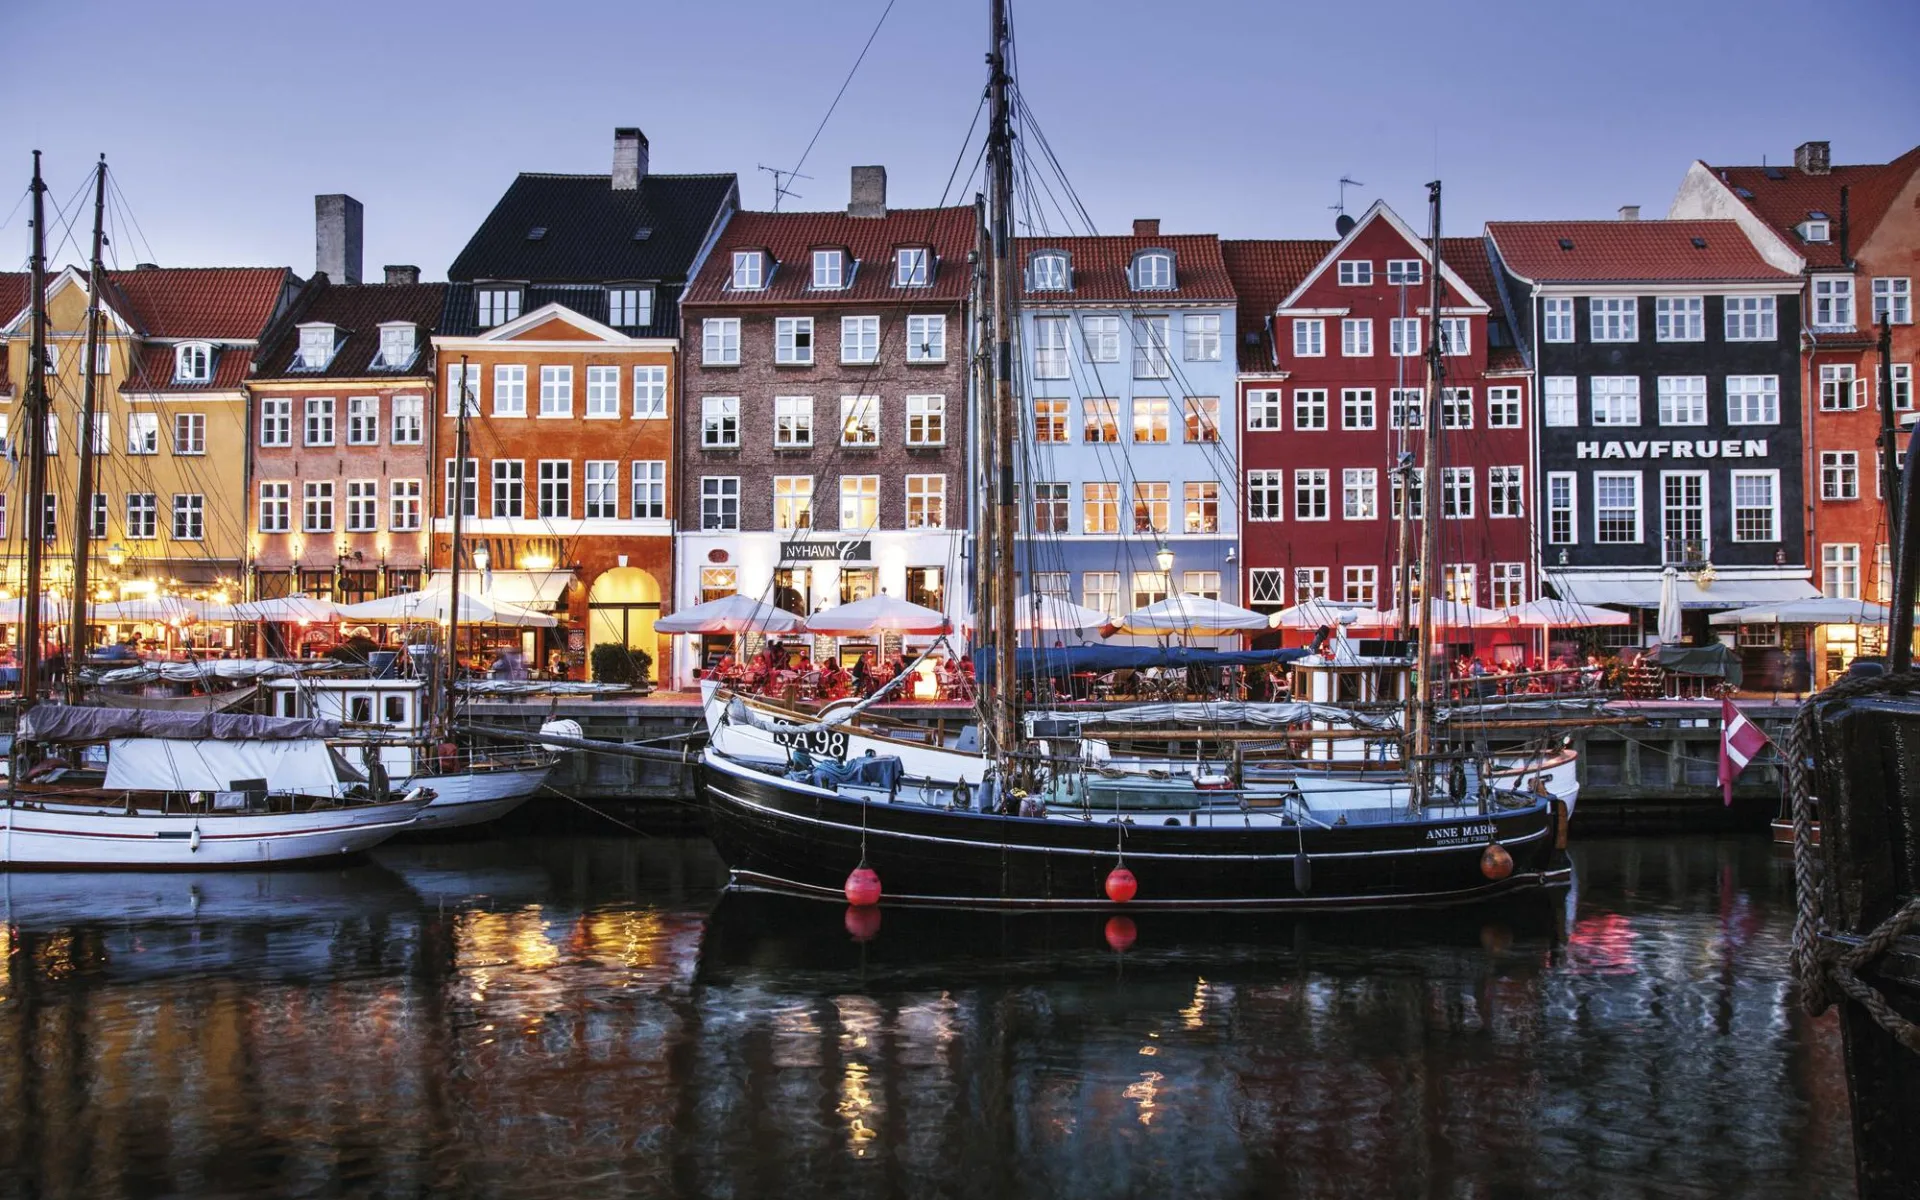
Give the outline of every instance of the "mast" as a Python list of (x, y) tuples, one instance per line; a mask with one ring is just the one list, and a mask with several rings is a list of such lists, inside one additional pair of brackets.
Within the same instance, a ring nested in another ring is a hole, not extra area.
[(46, 390), (47, 318), (45, 298), (44, 183), (41, 176), (41, 152), (33, 151), (31, 250), (29, 276), (30, 298), (30, 346), (23, 417), (28, 466), (23, 507), (26, 511), (25, 586), (22, 611), (20, 698), (22, 708), (33, 706), (39, 697), (42, 627), (41, 611), (46, 525), (44, 511), (46, 484), (46, 453), (45, 434), (48, 399)]
[[(1430, 214), (1430, 308), (1427, 321), (1426, 368), (1423, 426), (1423, 461), (1420, 475), (1421, 513), (1420, 579), (1422, 616), (1419, 624), (1416, 675), (1416, 697), (1410, 797), (1415, 807), (1425, 805), (1430, 789), (1435, 696), (1434, 675), (1434, 601), (1438, 572), (1438, 539), (1443, 511), (1436, 511), (1435, 499), (1444, 507), (1444, 488), (1439, 486), (1439, 444), (1441, 432), (1442, 347), (1440, 343), (1442, 291), (1441, 270), (1441, 182), (1429, 182)], [(1411, 490), (1409, 486), (1407, 508), (1411, 507)]]
[[(984, 193), (975, 195), (976, 237), (971, 294), (974, 315), (971, 426), (971, 495), (984, 498), (991, 494), (986, 466), (993, 427), (989, 414), (989, 399), (994, 384), (991, 354), (992, 333), (989, 301), (991, 294), (991, 244)], [(985, 642), (992, 592), (992, 562), (989, 555), (991, 514), (983, 502), (970, 516), (972, 551), (970, 584), (974, 617), (973, 645)], [(976, 705), (983, 705), (985, 694), (976, 696)]]
[(988, 142), (992, 252), (993, 352), (992, 451), (988, 461), (993, 493), (993, 637), (996, 673), (992, 717), (993, 749), (1000, 761), (1003, 784), (1009, 777), (1018, 690), (1013, 584), (1017, 502), (1014, 477), (1014, 429), (1012, 355), (1015, 316), (1012, 247), (1012, 136), (1007, 49), (1009, 34), (1006, 0), (990, 0), (990, 127)]
[(444, 729), (451, 731), (457, 694), (459, 611), (461, 564), (460, 558), (465, 500), (465, 466), (469, 454), (468, 401), (469, 374), (468, 355), (462, 354), (460, 362), (460, 380), (457, 390), (456, 439), (453, 472), (449, 585), (449, 607), (447, 657), (447, 668), (444, 674), (446, 690), (442, 702)]
[(1901, 477), (1898, 461), (1898, 443), (1892, 382), (1892, 333), (1889, 313), (1883, 316), (1878, 334), (1878, 391), (1880, 398), (1880, 432), (1878, 440), (1880, 463), (1881, 490), (1886, 510), (1889, 554), (1896, 553), (1901, 541), (1901, 510), (1900, 491), (1897, 484)]
[(89, 262), (89, 298), (83, 360), (83, 405), (78, 437), (79, 472), (74, 527), (71, 612), (68, 648), (67, 702), (78, 705), (83, 693), (78, 666), (86, 647), (88, 626), (89, 558), (95, 478), (95, 434), (98, 374), (97, 370), (101, 300), (105, 277), (102, 258), (106, 166), (103, 153), (96, 167), (96, 187), (91, 254)]
[[(1403, 417), (1398, 423), (1400, 427), (1392, 470), (1399, 474), (1402, 482), (1400, 511), (1397, 532), (1397, 553), (1394, 570), (1396, 587), (1397, 635), (1402, 640), (1412, 637), (1412, 622), (1409, 568), (1413, 552), (1413, 471), (1410, 444), (1410, 422)], [(1404, 389), (1405, 357), (1400, 355), (1396, 360), (1396, 388)], [(1400, 317), (1406, 317), (1407, 287), (1404, 279), (1400, 286)], [(1424, 481), (1421, 501), (1424, 506)]]

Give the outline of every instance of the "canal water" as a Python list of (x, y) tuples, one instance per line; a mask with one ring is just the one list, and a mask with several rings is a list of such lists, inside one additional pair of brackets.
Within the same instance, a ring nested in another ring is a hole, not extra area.
[(1580, 844), (1574, 895), (1486, 912), (1330, 920), (1080, 915), (1039, 918), (881, 911), (875, 928), (834, 906), (719, 893), (724, 873), (704, 841), (650, 838), (521, 839), (386, 848), (350, 869), (243, 876), (1, 876), (8, 951), (0, 1001), (0, 1194), (44, 1196), (1046, 1196), (1836, 1196), (1852, 1194), (1846, 1094), (1835, 1024), (1800, 1014), (1787, 987), (1791, 873), (1763, 839), (1667, 839)]

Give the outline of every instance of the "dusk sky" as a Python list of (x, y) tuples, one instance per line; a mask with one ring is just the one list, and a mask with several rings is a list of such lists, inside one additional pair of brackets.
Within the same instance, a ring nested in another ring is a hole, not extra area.
[[(1026, 0), (1013, 6), (1024, 95), (1101, 231), (1157, 215), (1167, 230), (1244, 237), (1327, 236), (1342, 174), (1365, 183), (1347, 196), (1354, 211), (1381, 197), (1423, 227), (1424, 180), (1445, 178), (1449, 233), (1473, 233), (1488, 219), (1610, 216), (1624, 203), (1661, 216), (1690, 162), (1785, 162), (1803, 140), (1829, 139), (1835, 162), (1884, 161), (1920, 143), (1920, 5), (1908, 0), (1662, 0), (1658, 2), (1314, 5), (1225, 0), (1180, 6), (1129, 0)], [(657, 172), (738, 172), (747, 207), (771, 207), (771, 179), (755, 165), (794, 167), (887, 0), (733, 0), (729, 4), (594, 0), (552, 5), (342, 0), (286, 5), (214, 0), (8, 0), (0, 19), (8, 66), (0, 76), (0, 158), (14, 182), (0, 188), (0, 214), (23, 194), (32, 149), (43, 149), (52, 200), (67, 203), (102, 150), (144, 238), (120, 235), (116, 264), (313, 266), (312, 195), (345, 190), (366, 204), (366, 268), (405, 261), (437, 279), (517, 171), (606, 173), (616, 124), (643, 127)], [(850, 164), (884, 163), (896, 207), (937, 203), (984, 85), (985, 0), (899, 0), (806, 165), (792, 209), (844, 206)], [(0, 224), (0, 266), (24, 264), (28, 236), (23, 208)]]

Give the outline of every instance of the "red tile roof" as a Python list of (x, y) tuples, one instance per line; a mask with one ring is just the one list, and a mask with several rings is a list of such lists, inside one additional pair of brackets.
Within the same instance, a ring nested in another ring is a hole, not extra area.
[[(1236, 294), (1216, 235), (1127, 235), (1016, 239), (1017, 266), (1024, 280), (1030, 255), (1048, 249), (1065, 251), (1070, 257), (1071, 291), (1022, 291), (1026, 298), (1040, 302), (1122, 302), (1132, 304), (1154, 304), (1169, 301), (1233, 301)], [(1166, 249), (1174, 253), (1174, 289), (1138, 292), (1130, 285), (1129, 270), (1139, 250)]]
[[(1879, 224), (1897, 196), (1920, 167), (1920, 147), (1915, 147), (1888, 164), (1833, 166), (1828, 174), (1808, 174), (1791, 165), (1707, 167), (1757, 216), (1782, 234), (1790, 246), (1807, 260), (1809, 267), (1836, 267), (1842, 264), (1839, 242), (1840, 190), (1847, 187), (1851, 251), (1856, 251)], [(1825, 243), (1806, 243), (1795, 229), (1815, 210), (1828, 214), (1831, 240)]]
[(1775, 282), (1795, 278), (1766, 263), (1735, 222), (1728, 220), (1571, 221), (1491, 222), (1487, 228), (1507, 266), (1518, 276), (1538, 282), (1589, 283), (1626, 282)]
[[(975, 219), (973, 207), (890, 210), (885, 217), (851, 217), (842, 212), (739, 212), (729, 220), (718, 244), (685, 294), (685, 304), (714, 305), (924, 303), (929, 300), (958, 301), (966, 297), (970, 285), (967, 256), (975, 247)], [(813, 249), (844, 248), (855, 264), (849, 287), (815, 291), (811, 286)], [(929, 287), (894, 287), (894, 250), (929, 245), (935, 252), (934, 275)], [(730, 290), (733, 251), (759, 248), (770, 253), (775, 264), (764, 288), (747, 291)]]
[[(1267, 337), (1266, 323), (1282, 300), (1298, 286), (1338, 243), (1329, 239), (1301, 240), (1221, 240), (1220, 245), (1223, 260), (1238, 299), (1238, 318), (1240, 370), (1250, 372), (1275, 370)], [(1247, 333), (1259, 334), (1257, 343), (1249, 344)]]
[(286, 268), (154, 268), (107, 272), (114, 293), (107, 298), (118, 313), (147, 337), (247, 340), (258, 338), (271, 318), (291, 274)]
[(245, 384), (254, 357), (252, 349), (231, 346), (215, 347), (213, 378), (205, 383), (179, 383), (174, 381), (175, 351), (172, 345), (146, 345), (141, 348), (127, 377), (120, 386), (120, 393), (237, 391)]
[[(28, 282), (29, 278), (26, 273), (0, 272), (0, 324), (9, 321), (27, 305), (29, 291)], [(11, 394), (10, 357), (4, 342), (0, 340), (0, 394)]]
[(1504, 320), (1504, 309), (1488, 249), (1482, 237), (1442, 237), (1442, 252), (1444, 264), (1450, 269), (1490, 307), (1490, 319)]

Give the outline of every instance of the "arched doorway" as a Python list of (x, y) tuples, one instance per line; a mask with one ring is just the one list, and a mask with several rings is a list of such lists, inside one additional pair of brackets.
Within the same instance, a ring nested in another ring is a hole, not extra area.
[[(658, 648), (654, 625), (661, 608), (659, 584), (648, 571), (630, 567), (621, 567), (602, 572), (589, 589), (588, 647), (609, 643), (643, 651), (657, 660)], [(660, 665), (656, 660), (648, 678), (657, 679)]]

